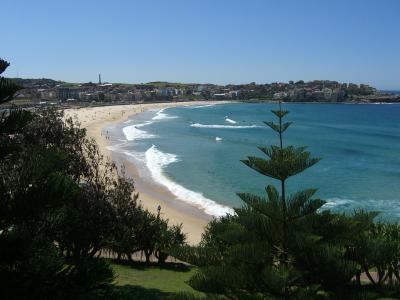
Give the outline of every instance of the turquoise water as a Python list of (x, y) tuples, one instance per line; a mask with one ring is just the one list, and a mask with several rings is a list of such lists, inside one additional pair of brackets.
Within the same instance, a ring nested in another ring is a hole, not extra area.
[[(157, 181), (176, 195), (178, 200), (188, 201), (211, 214), (220, 215), (228, 207), (236, 207), (241, 205), (240, 199), (236, 196), (236, 192), (250, 192), (262, 194), (266, 185), (271, 184), (278, 185), (277, 181), (263, 176), (245, 166), (240, 160), (249, 155), (263, 155), (256, 147), (278, 143), (277, 137), (271, 129), (263, 125), (262, 121), (276, 120), (269, 110), (278, 108), (276, 104), (230, 104), (172, 108), (161, 111), (147, 112), (113, 128), (116, 138), (115, 150), (126, 154), (128, 158), (142, 162), (143, 168), (148, 170), (149, 179)], [(285, 135), (284, 145), (307, 146), (312, 155), (322, 158), (321, 162), (301, 174), (291, 178), (287, 182), (289, 191), (307, 188), (318, 188), (318, 197), (328, 201), (326, 208), (348, 212), (358, 208), (380, 211), (384, 218), (400, 219), (400, 105), (372, 105), (284, 104), (284, 108), (291, 111), (285, 120), (294, 122)], [(213, 206), (214, 201), (223, 206)], [(202, 206), (201, 201), (208, 202)]]

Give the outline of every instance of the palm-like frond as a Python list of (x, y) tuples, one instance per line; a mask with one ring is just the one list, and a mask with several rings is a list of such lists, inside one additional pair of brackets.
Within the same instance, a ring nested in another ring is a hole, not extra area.
[(275, 124), (274, 122), (268, 121), (264, 121), (266, 122), (262, 122), (278, 133), (282, 133), (286, 131), (292, 123), (293, 122), (288, 122), (284, 123), (281, 125)]
[(267, 201), (266, 199), (253, 194), (247, 193), (240, 193), (236, 194), (241, 198), (241, 200), (245, 202), (247, 206), (253, 210), (270, 218), (270, 219), (277, 220), (281, 219), (280, 215), (282, 210), (281, 203), (279, 202), (279, 198), (269, 198)]
[(223, 253), (214, 249), (210, 247), (203, 247), (185, 246), (180, 247), (172, 249), (171, 255), (181, 260), (200, 267), (204, 266), (213, 265), (217, 265), (221, 262)]
[(321, 159), (317, 158), (311, 158), (310, 152), (304, 150), (304, 146), (298, 148), (291, 146), (282, 149), (276, 146), (271, 146), (269, 147), (260, 147), (259, 149), (269, 157), (269, 159), (265, 159), (257, 157), (251, 156), (246, 160), (241, 161), (251, 168), (264, 175), (270, 177), (280, 180), (284, 180), (301, 172), (317, 163)]
[(271, 110), (271, 112), (279, 118), (283, 118), (284, 117), (291, 112), (287, 111), (289, 110), (284, 110), (281, 109), (277, 110)]
[(316, 193), (317, 189), (309, 189), (297, 192), (289, 196), (287, 200), (288, 208), (287, 206), (288, 214), (288, 219), (294, 220), (317, 212), (317, 210), (323, 206), (326, 202), (320, 199), (311, 199), (314, 194)]

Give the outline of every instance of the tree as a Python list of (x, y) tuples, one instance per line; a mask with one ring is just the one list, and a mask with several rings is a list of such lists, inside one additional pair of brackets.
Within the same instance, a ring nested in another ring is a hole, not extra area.
[(159, 229), (157, 238), (155, 239), (156, 243), (155, 247), (154, 254), (160, 264), (164, 264), (169, 255), (170, 251), (177, 247), (183, 246), (185, 243), (186, 237), (182, 230), (182, 224), (178, 225), (168, 226), (168, 220), (164, 221), (160, 220), (159, 225)]
[(129, 182), (124, 186), (126, 180), (117, 176), (113, 163), (104, 160), (95, 144), (85, 136), (85, 131), (75, 126), (71, 120), (64, 121), (62, 113), (44, 110), (33, 113), (22, 110), (3, 111), (0, 118), (0, 213), (0, 298), (5, 299), (87, 298), (104, 296), (113, 278), (113, 272), (104, 260), (93, 257), (110, 236), (116, 213), (111, 203), (119, 197), (126, 198), (130, 197), (134, 186)]
[(0, 104), (10, 101), (16, 92), (22, 88), (16, 84), (12, 81), (2, 76), (1, 75), (8, 67), (10, 64), (6, 61), (0, 58), (0, 100)]
[(133, 188), (133, 182), (131, 182), (119, 177), (116, 183), (119, 188), (113, 189), (110, 194), (111, 200), (111, 204), (116, 214), (116, 220), (113, 222), (112, 235), (111, 239), (107, 243), (106, 248), (117, 255), (117, 260), (120, 261), (122, 257), (125, 257), (132, 261), (131, 254), (139, 250), (136, 248), (138, 248), (135, 230), (139, 212), (142, 208), (137, 204), (138, 194), (131, 196), (134, 191)]
[[(400, 266), (400, 231), (399, 224), (394, 223), (374, 222), (374, 218), (378, 215), (376, 212), (367, 212), (360, 210), (355, 212), (354, 218), (357, 222), (358, 230), (349, 240), (347, 245), (346, 256), (357, 264), (358, 270), (356, 276), (357, 285), (361, 287), (360, 274), (364, 273), (374, 288), (381, 292), (386, 293), (385, 288), (391, 289), (396, 286), (396, 282), (400, 282), (399, 270)], [(373, 276), (374, 269), (376, 276)]]
[(137, 194), (131, 201), (119, 201), (115, 203), (118, 208), (118, 217), (114, 224), (112, 238), (106, 248), (115, 253), (119, 261), (123, 256), (131, 261), (134, 253), (140, 252), (144, 253), (146, 263), (149, 264), (151, 255), (155, 256), (160, 264), (164, 264), (171, 251), (176, 247), (185, 245), (186, 236), (182, 231), (182, 225), (177, 225), (169, 226), (167, 219), (162, 219), (159, 214), (155, 215), (136, 203)]
[(270, 220), (275, 220), (282, 237), (278, 242), (280, 255), (279, 262), (284, 265), (288, 263), (289, 241), (292, 228), (291, 223), (310, 214), (315, 213), (325, 202), (319, 199), (315, 200), (311, 199), (317, 190), (313, 189), (304, 190), (287, 198), (286, 195), (286, 183), (289, 178), (302, 172), (319, 161), (319, 158), (311, 158), (309, 152), (305, 151), (305, 147), (301, 147), (297, 148), (292, 146), (283, 147), (283, 134), (290, 126), (292, 122), (283, 123), (283, 118), (290, 112), (283, 110), (279, 106), (279, 110), (274, 110), (271, 112), (278, 117), (280, 123), (266, 122), (264, 123), (278, 133), (279, 137), (279, 146), (258, 147), (268, 158), (250, 157), (242, 162), (249, 167), (263, 175), (280, 181), (280, 195), (275, 187), (271, 185), (267, 186), (266, 190), (269, 202), (275, 208), (271, 210), (264, 200), (255, 195), (240, 193), (238, 195), (245, 203), (257, 211), (263, 212), (268, 216), (268, 211), (272, 211), (274, 214), (278, 213), (275, 219), (274, 215), (269, 216)]
[[(289, 112), (281, 109), (280, 104), (278, 109), (271, 112), (278, 117), (278, 123), (264, 122), (277, 133), (279, 138), (279, 146), (260, 147), (261, 152), (265, 154), (267, 158), (249, 157), (242, 162), (259, 173), (279, 182), (279, 190), (272, 185), (267, 185), (265, 197), (247, 193), (237, 193), (245, 204), (242, 208), (236, 208), (235, 213), (209, 223), (199, 248), (181, 248), (177, 256), (200, 266), (200, 272), (191, 279), (190, 284), (196, 289), (210, 293), (219, 293), (233, 299), (241, 299), (247, 297), (268, 297), (268, 299), (313, 299), (333, 291), (338, 286), (342, 287), (347, 284), (355, 273), (355, 264), (344, 258), (345, 246), (334, 241), (342, 240), (347, 224), (341, 219), (342, 228), (336, 225), (337, 231), (333, 232), (335, 218), (330, 212), (318, 213), (325, 201), (313, 198), (316, 189), (306, 189), (287, 196), (287, 183), (289, 179), (317, 163), (320, 159), (312, 157), (305, 147), (284, 146), (283, 135), (292, 123), (284, 123), (283, 119)], [(324, 223), (324, 232), (319, 226)]]

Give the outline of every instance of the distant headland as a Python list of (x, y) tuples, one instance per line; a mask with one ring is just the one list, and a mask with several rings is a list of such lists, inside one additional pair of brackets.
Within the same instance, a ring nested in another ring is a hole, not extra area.
[(29, 79), (13, 78), (15, 82), (24, 88), (16, 94), (14, 103), (24, 105), (42, 105), (68, 103), (97, 103), (101, 104), (112, 103), (133, 103), (203, 100), (227, 100), (250, 101), (264, 101), (279, 100), (289, 102), (351, 103), (385, 103), (400, 102), (400, 94), (389, 91), (380, 91), (366, 84), (343, 83), (327, 80), (315, 80), (307, 82), (301, 80), (296, 82), (292, 81), (285, 83), (278, 82), (263, 84), (250, 83), (233, 85), (234, 84), (224, 85), (192, 83), (153, 82), (137, 84), (113, 83), (102, 83), (100, 75), (98, 83), (71, 83), (47, 79)]

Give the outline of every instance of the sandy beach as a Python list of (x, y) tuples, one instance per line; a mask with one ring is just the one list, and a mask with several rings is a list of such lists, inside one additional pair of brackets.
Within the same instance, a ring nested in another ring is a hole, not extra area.
[(155, 183), (143, 181), (138, 175), (138, 171), (135, 166), (124, 158), (112, 152), (107, 149), (108, 142), (102, 133), (102, 129), (107, 126), (117, 123), (124, 122), (129, 117), (143, 112), (147, 110), (190, 105), (199, 105), (215, 103), (224, 103), (220, 101), (216, 102), (206, 101), (191, 101), (191, 102), (157, 103), (126, 105), (94, 107), (71, 109), (64, 110), (66, 117), (72, 117), (76, 122), (80, 123), (81, 127), (86, 128), (88, 136), (95, 139), (104, 155), (114, 160), (119, 165), (124, 164), (126, 171), (126, 176), (132, 177), (135, 182), (136, 191), (139, 192), (139, 200), (144, 207), (153, 212), (156, 212), (158, 205), (161, 205), (161, 213), (163, 217), (169, 219), (170, 224), (183, 224), (183, 229), (187, 236), (188, 243), (195, 244), (199, 242), (205, 227), (212, 217), (206, 214), (199, 209), (181, 201), (174, 201), (176, 197), (166, 189)]

